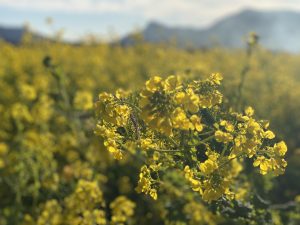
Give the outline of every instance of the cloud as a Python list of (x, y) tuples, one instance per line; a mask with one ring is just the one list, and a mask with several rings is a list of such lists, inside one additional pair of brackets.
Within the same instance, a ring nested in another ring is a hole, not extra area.
[(202, 8), (208, 10), (212, 10), (215, 8), (236, 8), (242, 6), (251, 6), (261, 8), (274, 8), (287, 7), (300, 9), (300, 5), (298, 0), (262, 0), (264, 1), (256, 0), (13, 0), (0, 0), (0, 5), (23, 9), (54, 10), (80, 12), (131, 12), (135, 10), (140, 10), (143, 12), (154, 14), (158, 12), (164, 12), (168, 14), (182, 12), (191, 11), (195, 12), (197, 9)]
[(78, 13), (113, 14), (117, 17), (119, 15), (126, 15), (135, 16), (149, 20), (156, 20), (164, 22), (171, 25), (182, 25), (199, 26), (211, 23), (213, 21), (226, 15), (240, 10), (240, 9), (249, 7), (261, 9), (280, 9), (284, 8), (289, 9), (300, 10), (300, 5), (299, 0), (214, 0), (12, 0), (0, 0), (0, 6), (6, 6), (24, 10), (50, 11), (61, 12)]
[(14, 1), (8, 0), (0, 0), (0, 5), (5, 6), (22, 9), (38, 10), (53, 11), (88, 12), (118, 12), (122, 10), (127, 8), (127, 2), (131, 1), (119, 1), (97, 0), (18, 0)]

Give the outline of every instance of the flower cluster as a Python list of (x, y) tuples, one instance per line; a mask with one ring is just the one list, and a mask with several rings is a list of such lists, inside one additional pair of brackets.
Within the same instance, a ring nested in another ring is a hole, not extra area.
[(122, 102), (122, 94), (121, 96), (122, 91), (117, 91), (115, 95), (110, 94), (106, 93), (101, 93), (99, 96), (99, 101), (96, 102), (96, 113), (98, 118), (99, 118), (97, 126), (95, 133), (103, 138), (104, 145), (110, 153), (112, 153), (115, 159), (122, 159), (123, 156), (121, 151), (122, 147), (122, 142), (123, 138), (119, 131), (125, 129), (131, 114), (130, 109), (127, 105)]
[(143, 166), (139, 175), (139, 179), (137, 188), (136, 189), (136, 190), (138, 193), (142, 193), (149, 194), (155, 201), (157, 198), (157, 190), (153, 187), (153, 183), (154, 179), (151, 176), (151, 170), (147, 166)]
[(184, 130), (195, 130), (200, 132), (203, 128), (201, 124), (201, 119), (196, 113), (202, 108), (209, 108), (221, 101), (222, 96), (218, 91), (212, 92), (208, 91), (208, 95), (198, 93), (198, 86), (201, 85), (211, 86), (218, 85), (222, 77), (218, 74), (213, 74), (209, 81), (200, 84), (196, 82), (185, 87), (180, 81), (179, 77), (173, 76), (163, 79), (159, 76), (155, 76), (146, 82), (145, 87), (140, 94), (139, 105), (141, 109), (141, 117), (149, 127), (170, 136), (173, 136), (173, 128)]
[(255, 162), (254, 160), (253, 164), (255, 167), (259, 166), (260, 168), (260, 173), (264, 175), (270, 172), (274, 172), (277, 175), (283, 174), (287, 165), (287, 163), (283, 158), (287, 150), (287, 146), (286, 146), (285, 142), (281, 141), (281, 142), (277, 143), (272, 147), (267, 147), (265, 150), (260, 156), (256, 157)]
[(49, 224), (58, 225), (62, 223), (62, 209), (58, 202), (55, 200), (48, 200), (45, 204), (41, 213), (40, 214), (39, 218), (37, 220), (37, 224), (40, 225), (44, 225)]
[(110, 203), (111, 217), (110, 219), (107, 218), (106, 211), (106, 205), (103, 198), (103, 194), (98, 185), (97, 182), (93, 182), (84, 180), (79, 180), (75, 191), (65, 198), (63, 202), (59, 202), (54, 199), (49, 200), (41, 207), (41, 211), (38, 218), (35, 221), (31, 216), (27, 214), (24, 219), (25, 224), (31, 225), (35, 224), (42, 225), (50, 224), (57, 225), (61, 224), (76, 225), (89, 225), (124, 224), (129, 221), (134, 214), (135, 203), (134, 203), (125, 196), (120, 196)]
[[(274, 143), (275, 135), (272, 131), (268, 129), (269, 123), (265, 121), (259, 121), (254, 118), (254, 110), (248, 106), (243, 113), (238, 113), (230, 109), (226, 109), (222, 103), (223, 96), (218, 89), (221, 83), (222, 76), (218, 73), (212, 75), (207, 79), (202, 81), (182, 82), (177, 76), (170, 76), (165, 79), (155, 76), (149, 79), (140, 93), (132, 93), (121, 99), (115, 96), (107, 94), (100, 94), (100, 99), (106, 99), (99, 102), (97, 108), (101, 107), (96, 133), (104, 139), (109, 151), (114, 154), (117, 142), (122, 143), (124, 153), (135, 154), (145, 157), (145, 162), (140, 171), (137, 192), (147, 194), (156, 200), (159, 188), (164, 186), (164, 182), (161, 178), (167, 169), (173, 169), (184, 170), (185, 177), (193, 191), (198, 192), (206, 202), (216, 201), (222, 197), (232, 200), (238, 192), (235, 187), (243, 168), (244, 160), (254, 160), (253, 166), (259, 166), (262, 174), (271, 172), (275, 175), (283, 174), (286, 162), (283, 158), (287, 149), (284, 142)], [(134, 140), (137, 144), (133, 145), (136, 151), (125, 147), (131, 133), (138, 133)], [(114, 129), (110, 134), (103, 125), (98, 124), (105, 124)], [(135, 121), (128, 120), (130, 112)], [(116, 112), (121, 108), (125, 109), (122, 114)], [(142, 153), (136, 153), (137, 149), (141, 149)], [(121, 127), (124, 132), (117, 132)], [(111, 140), (111, 145), (107, 144)]]
[(82, 213), (86, 210), (92, 210), (98, 206), (98, 207), (102, 205), (103, 201), (103, 194), (98, 185), (96, 182), (92, 182), (83, 180), (80, 180), (73, 194), (69, 196), (66, 198), (66, 202), (67, 208), (69, 208), (70, 209), (72, 214), (76, 215), (80, 215)]
[(111, 222), (113, 224), (117, 224), (122, 225), (126, 223), (134, 214), (134, 208), (136, 207), (135, 203), (131, 201), (124, 196), (118, 196), (110, 205), (110, 207), (112, 211), (112, 215)]

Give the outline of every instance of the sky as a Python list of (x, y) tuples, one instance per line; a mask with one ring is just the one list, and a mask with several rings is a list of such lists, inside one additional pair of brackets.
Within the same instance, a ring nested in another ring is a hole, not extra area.
[[(28, 23), (32, 29), (45, 34), (48, 34), (61, 29), (65, 30), (65, 38), (75, 40), (83, 37), (84, 35), (92, 33), (102, 37), (122, 36), (134, 30), (143, 28), (148, 22), (155, 21), (171, 26), (186, 26), (194, 28), (208, 26), (223, 17), (247, 8), (266, 10), (281, 10), (283, 9), (300, 11), (300, 0), (0, 0), (0, 26), (21, 26)], [(50, 26), (44, 22), (47, 17), (53, 18), (53, 24)]]

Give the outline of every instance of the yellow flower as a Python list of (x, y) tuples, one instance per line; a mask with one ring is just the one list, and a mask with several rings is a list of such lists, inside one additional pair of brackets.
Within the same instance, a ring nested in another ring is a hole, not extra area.
[[(103, 121), (111, 123), (114, 125), (122, 127), (126, 126), (127, 123), (129, 119), (131, 112), (131, 111), (130, 107), (124, 104), (120, 103), (118, 99), (112, 95), (105, 92), (99, 94), (99, 101), (96, 102), (95, 107), (97, 117), (103, 122)], [(115, 95), (118, 95), (118, 91), (117, 94)]]
[(203, 125), (202, 125), (199, 117), (195, 115), (192, 115), (190, 118), (191, 123), (193, 131), (195, 129), (196, 131), (201, 132), (203, 129)]
[(253, 108), (249, 106), (249, 108), (248, 106), (245, 110), (245, 114), (249, 117), (253, 116), (254, 114), (254, 109)]
[(118, 196), (110, 205), (110, 207), (112, 211), (112, 218), (111, 220), (112, 224), (122, 224), (126, 222), (130, 217), (134, 215), (134, 208), (136, 207), (135, 203), (128, 199), (127, 197), (123, 196)]
[(140, 177), (137, 188), (136, 189), (136, 190), (138, 193), (145, 192), (143, 193), (148, 193), (151, 187), (151, 182), (148, 178), (142, 177), (144, 176), (140, 174)]
[(126, 91), (122, 89), (118, 89), (115, 93), (116, 98), (119, 99), (124, 98), (128, 96), (129, 92)]
[(217, 160), (207, 159), (204, 163), (200, 163), (199, 167), (201, 172), (206, 175), (208, 175), (215, 171), (218, 167), (218, 165), (216, 161)]
[(98, 124), (96, 127), (95, 132), (95, 134), (103, 138), (104, 140), (104, 145), (107, 149), (114, 157), (115, 159), (120, 160), (124, 157), (123, 156), (122, 152), (119, 147), (117, 143), (117, 141), (121, 140), (121, 136), (117, 133), (115, 128), (109, 128), (103, 125)]
[(174, 128), (178, 128), (184, 130), (188, 130), (190, 127), (190, 122), (185, 113), (184, 110), (178, 107), (178, 108), (175, 109), (172, 116), (172, 121)]
[(195, 94), (193, 90), (190, 88), (186, 90), (188, 91), (187, 92), (184, 99), (183, 98), (183, 103), (184, 107), (186, 110), (191, 112), (192, 113), (197, 113), (199, 110), (199, 96)]
[(107, 146), (108, 151), (113, 155), (115, 159), (120, 160), (123, 158), (122, 152), (117, 148), (114, 146)]
[(107, 222), (105, 216), (105, 212), (102, 210), (97, 209), (93, 210), (92, 218), (94, 218), (95, 223), (98, 225), (103, 225), (107, 224)]
[(218, 130), (215, 133), (215, 135), (216, 141), (220, 142), (227, 143), (233, 140), (233, 136), (231, 134)]
[(61, 207), (56, 200), (48, 200), (45, 205), (43, 209), (43, 210), (38, 218), (37, 223), (37, 225), (47, 225), (45, 224), (59, 225), (63, 222), (62, 219), (62, 209)]
[(65, 203), (66, 209), (72, 213), (73, 214), (79, 214), (83, 213), (88, 210), (89, 212), (93, 209), (98, 207), (103, 206), (104, 201), (103, 196), (103, 194), (99, 187), (97, 182), (95, 181), (89, 181), (81, 179), (78, 182), (74, 192), (65, 199)]
[(176, 93), (174, 97), (175, 102), (178, 104), (182, 104), (184, 101), (184, 99), (186, 95), (185, 93), (181, 91), (181, 92)]
[(215, 176), (214, 176), (209, 179), (208, 179), (203, 182), (203, 187), (204, 189), (202, 197), (203, 197), (203, 200), (209, 202), (214, 201), (218, 199), (224, 194), (228, 192), (228, 187), (230, 183), (227, 179), (219, 179), (219, 176), (217, 175)]
[[(146, 166), (144, 166), (146, 165), (142, 166), (140, 171), (138, 185), (136, 188), (136, 191), (139, 193), (144, 192), (142, 193), (149, 194), (155, 201), (157, 198), (157, 193), (156, 189), (152, 187), (151, 179), (152, 180), (150, 173), (150, 169)], [(158, 166), (160, 166), (159, 164)]]
[(189, 179), (193, 177), (193, 173), (188, 165), (186, 166), (185, 166), (184, 170), (186, 180), (187, 179)]
[[(160, 153), (156, 151), (156, 152), (153, 153), (153, 157), (152, 157), (154, 161), (158, 161), (160, 157)], [(161, 165), (161, 163), (158, 164)]]
[(258, 156), (254, 162), (253, 161), (253, 166), (255, 167), (260, 166), (260, 173), (264, 175), (267, 174), (267, 173), (270, 168), (270, 161), (263, 156), (259, 156), (259, 158)]
[(236, 117), (239, 122), (245, 122), (249, 120), (249, 117), (248, 116), (244, 116), (241, 114), (236, 114)]
[(194, 175), (192, 171), (189, 166), (185, 166), (184, 170), (185, 176), (185, 177), (189, 182), (193, 191), (199, 192), (201, 194), (202, 192), (201, 183), (200, 181), (193, 178)]
[(173, 110), (172, 103), (173, 105), (173, 99), (170, 94), (172, 88), (177, 85), (176, 77), (171, 76), (164, 81), (159, 77), (153, 77), (146, 82), (146, 86), (140, 94), (139, 105), (141, 107), (141, 111), (140, 116), (151, 128), (163, 133), (169, 136), (173, 135), (172, 130), (172, 123), (171, 118)]
[(210, 79), (212, 82), (218, 85), (222, 84), (221, 83), (221, 80), (223, 80), (223, 76), (219, 73), (213, 73), (212, 75), (211, 73)]
[(155, 200), (157, 200), (157, 193), (156, 189), (151, 189), (149, 195)]
[(149, 169), (150, 167), (152, 171), (156, 172), (160, 170), (161, 168), (162, 163), (157, 163), (159, 164), (153, 163), (149, 165)]
[(193, 191), (198, 192), (201, 194), (202, 193), (201, 182), (198, 180), (191, 178), (189, 180), (191, 187)]
[(222, 120), (220, 123), (220, 125), (225, 127), (226, 131), (231, 132), (235, 131), (234, 130), (234, 127), (232, 123), (228, 122), (229, 121)]
[(158, 90), (161, 86), (161, 84), (162, 78), (158, 76), (155, 76), (151, 78), (147, 81), (146, 82), (146, 90), (151, 91), (149, 92), (154, 92)]
[[(213, 100), (211, 95), (199, 95), (199, 104), (201, 108), (211, 108), (214, 104), (212, 103), (212, 99)], [(213, 99), (216, 100), (218, 99)]]
[(261, 123), (264, 129), (267, 129), (269, 127), (270, 123), (267, 121), (262, 121)]
[(191, 112), (192, 113), (197, 113), (199, 110), (199, 96), (194, 93), (193, 89), (189, 88), (188, 88), (186, 92), (178, 92), (174, 97), (174, 99), (177, 105), (178, 104), (183, 105), (183, 108), (186, 110)]
[(145, 139), (141, 139), (140, 144), (141, 144), (141, 148), (144, 150), (147, 150), (154, 147), (156, 145), (154, 144), (153, 143), (151, 138), (143, 138)]
[(124, 126), (126, 125), (130, 115), (130, 108), (128, 106), (124, 105), (117, 105), (116, 107), (115, 105), (114, 114), (113, 112), (116, 122), (117, 126)]
[(168, 92), (173, 91), (177, 89), (181, 86), (181, 82), (178, 76), (172, 76), (174, 75), (170, 76), (165, 80), (164, 85), (164, 90)]
[(112, 101), (114, 97), (113, 96), (113, 95), (106, 92), (101, 92), (103, 93), (100, 93), (98, 97), (99, 99), (99, 101), (103, 102)]
[(280, 156), (284, 156), (285, 155), (287, 151), (287, 147), (284, 141), (282, 141), (274, 145), (274, 150), (277, 154), (278, 152)]
[(250, 133), (254, 135), (258, 135), (259, 133), (263, 133), (263, 131), (259, 123), (254, 120), (255, 119), (250, 118), (247, 124), (247, 131)]
[(242, 135), (240, 135), (238, 136), (234, 139), (236, 147), (237, 146), (238, 147), (245, 143), (246, 143), (247, 139), (246, 136)]
[(271, 131), (269, 130), (265, 132), (264, 133), (264, 137), (268, 139), (274, 139), (275, 138), (275, 134)]

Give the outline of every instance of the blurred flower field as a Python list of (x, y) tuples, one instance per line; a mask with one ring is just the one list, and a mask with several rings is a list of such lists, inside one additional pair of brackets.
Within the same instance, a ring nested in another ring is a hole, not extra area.
[(169, 46), (140, 43), (134, 46), (124, 47), (119, 45), (97, 44), (73, 45), (45, 41), (36, 43), (28, 42), (16, 46), (0, 42), (0, 200), (0, 224), (48, 225), (143, 224), (191, 225), (202, 224), (300, 224), (300, 218), (300, 75), (300, 55), (266, 51), (255, 42), (249, 42), (244, 50), (230, 50), (221, 48), (184, 50)]

